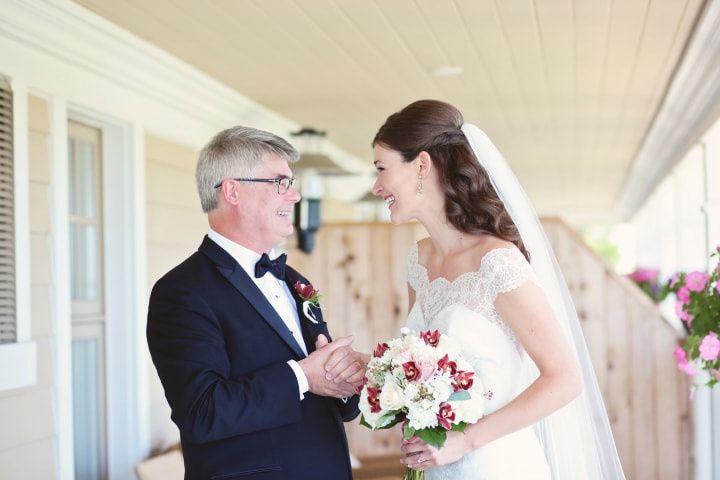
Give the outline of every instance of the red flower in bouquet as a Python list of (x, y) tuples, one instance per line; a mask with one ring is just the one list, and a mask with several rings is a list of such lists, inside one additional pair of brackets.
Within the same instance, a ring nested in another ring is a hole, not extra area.
[(401, 364), (407, 381), (414, 381), (420, 378), (420, 370), (417, 366), (415, 362), (411, 361)]
[(458, 372), (454, 378), (453, 386), (455, 391), (462, 390), (469, 390), (473, 384), (473, 380), (474, 372)]
[(378, 343), (373, 353), (373, 357), (378, 358), (382, 357), (385, 352), (389, 349), (389, 347), (387, 343)]
[(452, 426), (452, 422), (454, 422), (455, 418), (455, 413), (452, 409), (451, 405), (447, 403), (442, 403), (440, 406), (440, 410), (437, 416), (438, 422), (441, 426), (447, 430), (451, 430)]
[(457, 370), (457, 366), (456, 362), (449, 360), (449, 357), (446, 353), (438, 362), (438, 366), (443, 372), (448, 373), (452, 376), (456, 375)]
[(426, 344), (436, 347), (438, 345), (440, 334), (438, 330), (432, 331), (426, 331), (420, 332), (420, 335)]

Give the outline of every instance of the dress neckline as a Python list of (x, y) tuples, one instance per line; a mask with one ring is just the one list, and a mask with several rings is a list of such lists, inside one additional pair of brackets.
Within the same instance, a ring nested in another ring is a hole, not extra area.
[(479, 267), (475, 270), (467, 271), (460, 274), (452, 280), (439, 276), (431, 280), (430, 280), (427, 268), (419, 262), (419, 248), (417, 242), (414, 245), (416, 259), (415, 264), (422, 270), (425, 282), (430, 286), (436, 283), (445, 283), (451, 286), (459, 282), (459, 280), (467, 276), (478, 273), (482, 270), (485, 263), (490, 257), (500, 252), (516, 250), (516, 247), (498, 247), (492, 248), (486, 252), (480, 260)]

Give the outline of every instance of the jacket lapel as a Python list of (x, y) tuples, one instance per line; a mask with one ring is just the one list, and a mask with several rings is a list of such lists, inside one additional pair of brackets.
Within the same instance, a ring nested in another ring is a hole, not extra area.
[(291, 332), (278, 314), (261, 291), (239, 264), (225, 251), (206, 236), (199, 250), (207, 255), (210, 259), (216, 263), (218, 271), (244, 296), (254, 308), (296, 354), (300, 359), (306, 356), (296, 341)]
[(307, 284), (307, 280), (300, 277), (298, 273), (294, 271), (291, 267), (286, 266), (285, 281), (295, 301), (297, 312), (308, 354), (312, 353), (315, 349), (315, 343), (318, 335), (322, 333), (331, 341), (327, 328), (319, 308), (312, 306), (311, 307), (318, 323), (312, 323), (305, 315), (303, 308), (304, 301), (300, 296), (295, 289), (295, 283), (299, 281)]

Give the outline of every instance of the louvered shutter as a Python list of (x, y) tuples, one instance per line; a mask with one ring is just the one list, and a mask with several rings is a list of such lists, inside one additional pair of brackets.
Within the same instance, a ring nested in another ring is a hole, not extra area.
[(15, 276), (14, 207), (13, 129), (13, 110), (12, 91), (9, 84), (0, 77), (0, 343), (16, 342)]

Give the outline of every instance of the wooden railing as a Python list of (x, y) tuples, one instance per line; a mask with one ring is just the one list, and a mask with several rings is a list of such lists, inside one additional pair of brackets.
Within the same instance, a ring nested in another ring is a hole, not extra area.
[(560, 220), (549, 218), (543, 220), (544, 227), (565, 277), (576, 307), (610, 420), (621, 461), (628, 479), (693, 479), (692, 426), (688, 379), (677, 369), (672, 353), (678, 340), (676, 331), (660, 316), (656, 307), (642, 291), (626, 278), (616, 274), (599, 255), (588, 246), (577, 233)]
[[(693, 472), (691, 419), (687, 380), (676, 368), (672, 354), (677, 339), (675, 331), (664, 321), (648, 298), (628, 280), (618, 275), (565, 224), (557, 219), (544, 219), (543, 223), (573, 296), (610, 419), (621, 461), (628, 479), (655, 479), (690, 480)], [(406, 257), (414, 241), (426, 235), (418, 224), (395, 226), (382, 223), (324, 225), (318, 234), (315, 251), (308, 256), (290, 248), (290, 263), (309, 278), (321, 292), (324, 312), (334, 336), (354, 334), (356, 348), (369, 352), (377, 341), (395, 336), (405, 320), (407, 310)], [(397, 430), (374, 432), (358, 425), (357, 421), (347, 426), (350, 447), (354, 454), (365, 460), (366, 468), (358, 473), (357, 478), (393, 478), (384, 466), (390, 466), (398, 455), (399, 434)]]

